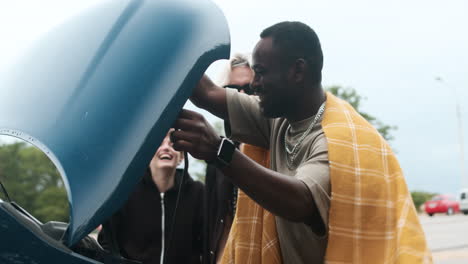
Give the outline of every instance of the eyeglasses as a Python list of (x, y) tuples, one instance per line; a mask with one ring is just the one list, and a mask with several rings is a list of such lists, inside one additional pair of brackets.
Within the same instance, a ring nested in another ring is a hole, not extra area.
[(247, 95), (252, 95), (254, 94), (254, 90), (250, 87), (250, 84), (246, 84), (241, 86), (239, 85), (231, 85), (229, 84), (222, 87), (227, 88), (237, 89), (239, 92), (244, 91), (244, 93), (249, 94)]

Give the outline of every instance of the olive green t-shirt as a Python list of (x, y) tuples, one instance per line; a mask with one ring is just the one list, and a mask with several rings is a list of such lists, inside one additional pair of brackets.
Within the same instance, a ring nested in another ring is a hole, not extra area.
[[(292, 168), (288, 168), (287, 161), (288, 157), (284, 145), (285, 136), (289, 122), (284, 118), (267, 119), (262, 114), (258, 97), (239, 93), (234, 89), (227, 89), (227, 101), (229, 120), (230, 136), (234, 140), (269, 149), (271, 157), (271, 169), (278, 172), (301, 180), (308, 188), (314, 200), (324, 224), (328, 227), (328, 213), (330, 205), (330, 182), (327, 141), (321, 126), (321, 117), (309, 133), (304, 139), (300, 145), (295, 159)], [(328, 235), (319, 236), (313, 232), (311, 227), (303, 223), (292, 222), (277, 216), (276, 221), (283, 263), (323, 263), (327, 242)], [(316, 116), (311, 117), (291, 124), (291, 128), (286, 136), (286, 140), (290, 148), (295, 144), (307, 129)]]

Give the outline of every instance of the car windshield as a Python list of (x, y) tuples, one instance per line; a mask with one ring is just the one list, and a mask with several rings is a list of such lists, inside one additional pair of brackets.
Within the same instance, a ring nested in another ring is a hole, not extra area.
[(440, 196), (435, 196), (437, 197), (434, 197), (430, 200), (433, 201), (437, 201), (445, 199), (444, 198)]

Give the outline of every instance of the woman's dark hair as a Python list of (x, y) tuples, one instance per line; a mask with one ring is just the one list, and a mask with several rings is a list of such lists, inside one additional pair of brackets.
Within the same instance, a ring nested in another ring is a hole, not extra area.
[(320, 83), (322, 78), (321, 73), (323, 66), (323, 55), (319, 38), (318, 37), (314, 30), (305, 24), (300, 22), (294, 22), (287, 21), (278, 23), (263, 30), (260, 35), (261, 38), (265, 38), (272, 37), (274, 47), (278, 49), (285, 63), (288, 65), (300, 58), (304, 59), (307, 62), (311, 69), (310, 73), (314, 83)]

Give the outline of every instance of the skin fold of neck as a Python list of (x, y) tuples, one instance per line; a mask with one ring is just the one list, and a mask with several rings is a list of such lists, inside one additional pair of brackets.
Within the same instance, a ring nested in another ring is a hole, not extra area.
[[(318, 111), (323, 102), (325, 102), (325, 93), (321, 87), (313, 88), (305, 88), (312, 90), (300, 99), (303, 99), (299, 102), (298, 102), (297, 106), (291, 114), (286, 117), (290, 123), (291, 123), (306, 119), (317, 114)], [(313, 98), (312, 100), (309, 98)]]
[(156, 168), (151, 167), (150, 169), (153, 182), (155, 183), (158, 189), (161, 193), (165, 193), (168, 190), (174, 186), (176, 168), (170, 168), (166, 169)]

